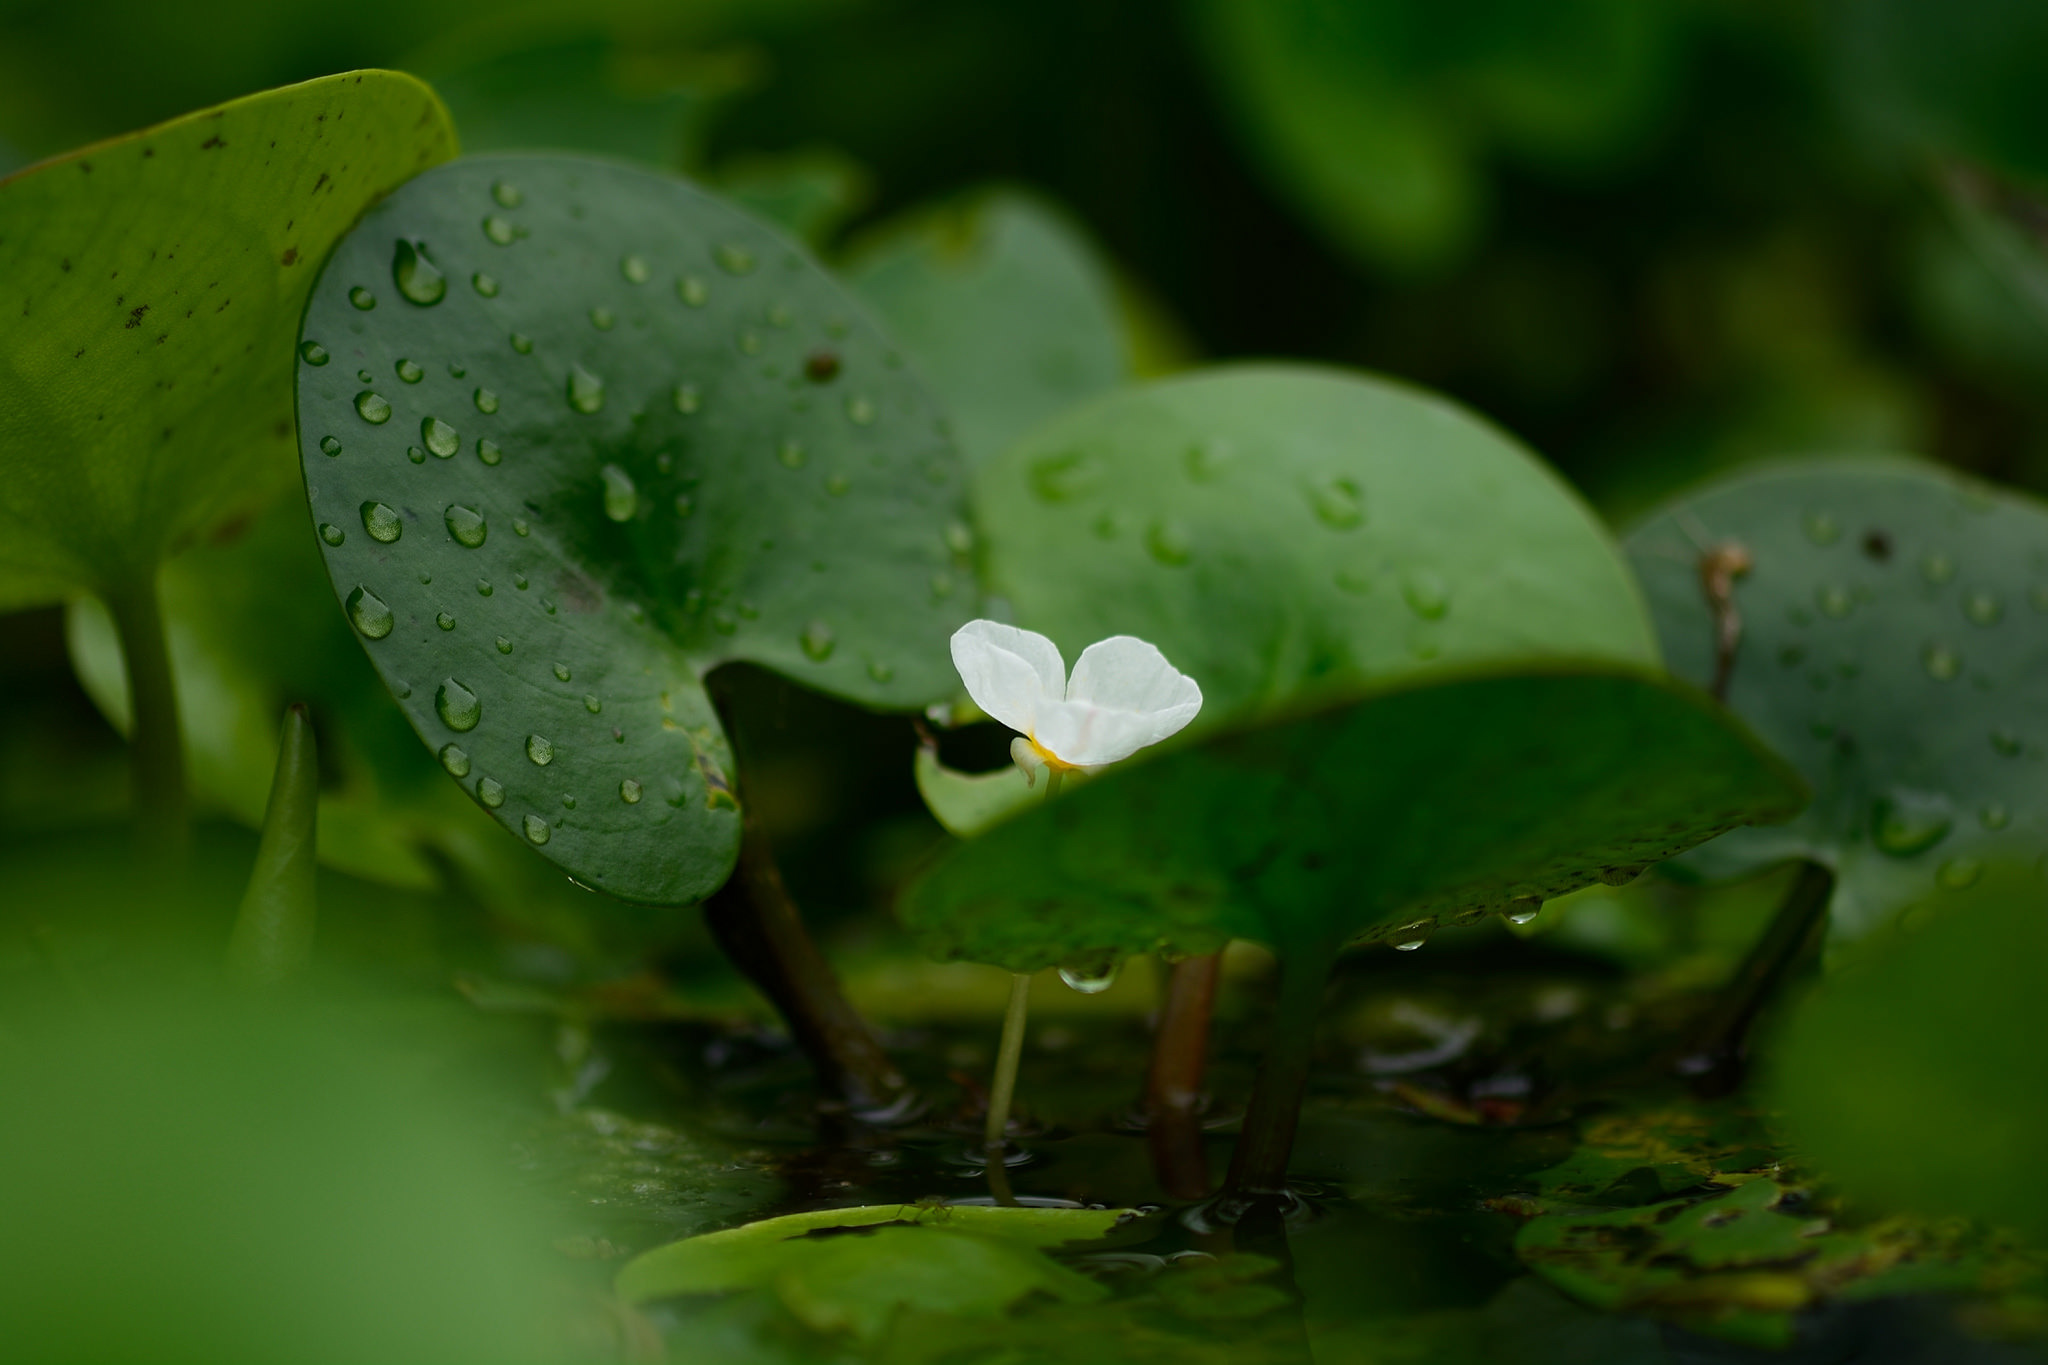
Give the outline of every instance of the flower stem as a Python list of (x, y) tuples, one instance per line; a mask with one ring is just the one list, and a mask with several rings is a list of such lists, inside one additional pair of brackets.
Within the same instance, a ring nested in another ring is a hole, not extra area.
[(1008, 1121), (1015, 1090), (1024, 1038), (1031, 975), (1016, 972), (1012, 978), (984, 1130), (984, 1150), (992, 1174), (1002, 1167)]
[(1739, 1086), (1745, 1072), (1749, 1034), (1758, 1014), (1779, 996), (1798, 964), (1817, 947), (1823, 934), (1835, 880), (1833, 872), (1816, 862), (1802, 862), (1784, 901), (1732, 977), (1712, 1011), (1694, 1031), (1677, 1064), (1677, 1071), (1690, 1078), (1694, 1091), (1709, 1097), (1727, 1094)]
[(1219, 970), (1220, 952), (1187, 957), (1173, 964), (1155, 1038), (1143, 1102), (1154, 1169), (1163, 1191), (1175, 1199), (1202, 1199), (1210, 1192), (1200, 1119), (1213, 1001)]
[(296, 703), (287, 710), (259, 848), (228, 948), (229, 971), (248, 984), (265, 987), (278, 985), (304, 969), (310, 955), (317, 911), (315, 882), (318, 790), (317, 746), (305, 705)]
[(189, 814), (176, 690), (160, 608), (154, 569), (105, 596), (122, 648), (130, 698), (133, 811), (141, 844), (151, 855), (172, 863), (181, 859), (189, 842)]
[(1285, 1178), (1308, 1076), (1317, 1021), (1331, 960), (1329, 955), (1295, 953), (1282, 960), (1278, 997), (1271, 1031), (1226, 1183), (1229, 1195), (1256, 1200), (1285, 1195)]

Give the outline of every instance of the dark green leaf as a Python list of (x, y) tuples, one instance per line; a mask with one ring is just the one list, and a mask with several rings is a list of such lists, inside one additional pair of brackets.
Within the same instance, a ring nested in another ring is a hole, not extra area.
[(1797, 777), (1694, 692), (1641, 673), (1559, 669), (1549, 672), (1470, 677), (1386, 692), (1332, 710), (1229, 735), (1115, 772), (958, 847), (905, 896), (903, 918), (934, 950), (1028, 972), (1082, 952), (1137, 953), (1165, 944), (1202, 952), (1237, 936), (1320, 957), (1348, 938), (1419, 940), (1439, 921), (1477, 918), (1520, 898), (1556, 896), (1605, 876), (1623, 876), (1739, 823), (1789, 816), (1804, 798)]
[(58, 600), (80, 587), (103, 592), (147, 581), (159, 561), (226, 517), (259, 504), (290, 478), (289, 346), (320, 260), (368, 203), (455, 151), (455, 135), (435, 94), (409, 75), (369, 71), (329, 77), (242, 99), (55, 159), (0, 183), (0, 280), (7, 281), (9, 325), (0, 340), (0, 444), (9, 474), (0, 488), (0, 610)]
[(1966, 885), (1989, 859), (2034, 849), (2045, 817), (2040, 769), (2048, 751), (2048, 636), (2034, 624), (2048, 607), (2048, 518), (2032, 499), (1989, 489), (1913, 460), (1872, 458), (1816, 462), (1738, 476), (1681, 499), (1635, 529), (1628, 542), (1674, 673), (1704, 684), (1715, 671), (1715, 624), (1701, 585), (1697, 562), (1708, 547), (1728, 541), (1744, 546), (1755, 566), (1734, 586), (1743, 631), (1728, 696), (1731, 707), (1802, 771), (1817, 793), (1812, 807), (1791, 825), (1730, 835), (1695, 854), (1690, 864), (1712, 877), (1743, 875), (1795, 856), (1814, 859), (1837, 870), (1833, 927), (1854, 937), (1941, 885)]
[(470, 159), (414, 181), (373, 210), (327, 265), (303, 331), (331, 360), (300, 365), (300, 429), (310, 498), (332, 575), (371, 656), (423, 739), (504, 825), (580, 878), (627, 899), (671, 903), (703, 897), (726, 877), (739, 829), (726, 742), (699, 681), (716, 664), (746, 659), (863, 706), (917, 707), (951, 688), (946, 636), (974, 607), (957, 460), (933, 405), (848, 297), (784, 239), (690, 186), (610, 165), (552, 156)]

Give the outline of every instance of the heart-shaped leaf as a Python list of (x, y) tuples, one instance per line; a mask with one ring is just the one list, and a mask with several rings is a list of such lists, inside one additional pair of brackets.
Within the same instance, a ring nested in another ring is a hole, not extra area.
[(878, 312), (946, 403), (970, 466), (988, 460), (1037, 424), (1126, 380), (1131, 362), (1112, 278), (1085, 235), (1062, 215), (1028, 195), (998, 189), (891, 221), (853, 247), (842, 271), (852, 286)]
[(1291, 366), (1242, 366), (1212, 370), (1116, 392), (1035, 433), (977, 471), (973, 494), (989, 591), (1012, 604), (1016, 623), (1054, 638), (1070, 662), (1091, 642), (1122, 632), (1150, 640), (1204, 689), (1200, 728), (1419, 673), (1534, 658), (1656, 663), (1655, 640), (1627, 565), (1595, 516), (1555, 474), (1502, 432), (1454, 405), (1398, 384), (1340, 371)]
[(739, 836), (726, 741), (700, 681), (717, 664), (746, 659), (859, 705), (919, 707), (950, 690), (946, 636), (975, 605), (959, 463), (930, 399), (854, 303), (788, 241), (698, 189), (650, 174), (564, 156), (469, 158), (416, 179), (375, 208), (329, 260), (305, 318), (298, 411), (309, 498), (334, 585), (379, 671), (449, 772), (505, 825), (582, 880), (630, 900), (677, 904), (706, 896), (729, 872)]
[(9, 471), (0, 488), (0, 611), (58, 599), (77, 589), (128, 591), (149, 582), (158, 562), (216, 522), (277, 492), (289, 476), (292, 431), (287, 355), (319, 261), (370, 201), (455, 152), (455, 135), (435, 94), (408, 75), (366, 70), (258, 94), (55, 159), (0, 183), (0, 268), (10, 323), (0, 338), (0, 445)]
[(1693, 690), (1635, 670), (1558, 669), (1419, 683), (1327, 710), (1228, 735), (1102, 776), (1081, 789), (958, 846), (905, 895), (902, 917), (935, 951), (1029, 972), (1078, 955), (1122, 955), (1166, 947), (1209, 952), (1231, 937), (1255, 939), (1307, 960), (1329, 955), (1346, 939), (1420, 942), (1437, 923), (1466, 921), (1637, 870), (1738, 824), (1789, 816), (1805, 798), (1797, 775)]
[(1697, 567), (1703, 552), (1725, 542), (1742, 545), (1753, 565), (1733, 586), (1742, 632), (1727, 694), (1729, 706), (1803, 773), (1816, 792), (1814, 804), (1793, 824), (1724, 836), (1686, 861), (1706, 876), (1740, 876), (1791, 858), (1809, 858), (1834, 868), (1838, 881), (1831, 909), (1834, 931), (1853, 938), (1941, 885), (1966, 885), (1992, 858), (2033, 856), (2048, 826), (2040, 776), (2048, 742), (2048, 637), (2035, 624), (2048, 605), (2048, 515), (2030, 498), (1992, 490), (1914, 460), (1866, 458), (1821, 461), (1740, 475), (1682, 498), (1642, 524), (1627, 539), (1674, 673), (1704, 683), (1715, 673), (1717, 627)]

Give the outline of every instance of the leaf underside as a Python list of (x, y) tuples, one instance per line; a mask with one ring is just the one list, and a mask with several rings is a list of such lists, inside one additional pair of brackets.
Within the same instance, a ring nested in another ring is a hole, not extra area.
[(689, 185), (627, 168), (561, 156), (471, 158), (416, 179), (375, 208), (329, 261), (305, 318), (298, 415), (309, 499), (334, 585), (374, 662), (421, 736), (475, 800), (577, 878), (628, 900), (679, 904), (706, 896), (728, 875), (739, 834), (729, 747), (700, 681), (717, 664), (745, 659), (850, 702), (883, 709), (920, 707), (950, 690), (946, 638), (976, 607), (959, 463), (941, 417), (894, 350), (826, 274), (778, 234)]

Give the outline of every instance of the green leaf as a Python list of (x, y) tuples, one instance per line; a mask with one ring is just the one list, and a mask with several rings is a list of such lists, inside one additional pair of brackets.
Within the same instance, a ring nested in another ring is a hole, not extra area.
[(969, 465), (987, 461), (1041, 422), (1128, 379), (1131, 356), (1111, 271), (1082, 230), (1065, 215), (1026, 193), (992, 189), (890, 221), (849, 251), (842, 274), (900, 339), (920, 371), (945, 398)]
[(317, 915), (315, 850), (318, 780), (317, 742), (305, 706), (296, 704), (287, 709), (281, 731), (278, 762), (265, 815), (261, 842), (230, 940), (227, 959), (231, 972), (248, 984), (277, 986), (303, 970), (310, 956)]
[(56, 600), (80, 587), (104, 592), (147, 581), (158, 562), (224, 518), (258, 504), (290, 477), (291, 421), (287, 355), (320, 259), (370, 202), (455, 151), (455, 135), (434, 93), (409, 75), (368, 71), (325, 78), (249, 97), (69, 154), (0, 182), (0, 272), (10, 324), (0, 340), (0, 443), (9, 471), (0, 491), (0, 611)]
[(788, 1215), (676, 1242), (641, 1255), (621, 1269), (614, 1288), (629, 1304), (676, 1296), (770, 1287), (793, 1313), (816, 1331), (848, 1331), (871, 1340), (901, 1307), (962, 1315), (995, 1315), (1025, 1296), (1039, 1291), (1070, 1302), (1087, 1302), (1107, 1296), (1103, 1286), (1047, 1258), (1040, 1249), (1101, 1236), (1129, 1214), (1116, 1210), (890, 1205)]
[(1468, 922), (1520, 898), (1556, 896), (1603, 877), (1622, 877), (1738, 823), (1789, 816), (1804, 799), (1798, 778), (1692, 690), (1636, 671), (1562, 668), (1420, 683), (1134, 763), (957, 847), (906, 893), (901, 915), (934, 951), (1029, 972), (1081, 953), (1133, 954), (1165, 946), (1206, 952), (1237, 936), (1310, 957), (1329, 955), (1346, 939), (1419, 941), (1439, 922)]
[[(273, 718), (294, 699), (310, 703), (320, 728), (327, 779), (319, 796), (318, 841), (321, 862), (388, 884), (424, 888), (439, 884), (432, 854), (472, 867), (497, 851), (498, 833), (447, 781), (430, 754), (423, 751), (339, 612), (331, 610), (331, 590), (302, 506), (282, 501), (224, 538), (203, 543), (163, 566), (160, 589), (192, 787), (207, 802), (247, 825), (260, 826), (280, 745)], [(88, 693), (117, 729), (128, 733), (131, 714), (118, 637), (106, 609), (94, 598), (77, 598), (70, 604), (66, 628), (73, 664)]]
[(1038, 431), (977, 471), (973, 494), (988, 588), (1013, 606), (1016, 623), (1052, 637), (1070, 662), (1090, 643), (1121, 632), (1149, 640), (1204, 689), (1200, 729), (1405, 677), (1512, 660), (1599, 660), (1654, 665), (1655, 641), (1628, 568), (1595, 516), (1556, 475), (1499, 430), (1449, 402), (1394, 383), (1334, 370), (1270, 365), (1221, 368), (1118, 392)]
[(2040, 880), (2024, 864), (1995, 867), (1969, 892), (1937, 894), (1901, 920), (1899, 929), (1858, 946), (1795, 1016), (1776, 1052), (1771, 1091), (1806, 1153), (1848, 1192), (1879, 1207), (1932, 1216), (1963, 1215), (2017, 1228), (2038, 1244), (2048, 1242), (2048, 1173), (2041, 1162), (2048, 1145), (2048, 1062), (2039, 1043), (2048, 1027), (2048, 928)]
[(1044, 790), (1027, 784), (1023, 771), (1011, 764), (987, 773), (968, 774), (942, 765), (933, 746), (921, 747), (914, 760), (914, 776), (919, 792), (932, 814), (949, 832), (963, 838), (976, 835), (1042, 795)]
[(814, 249), (821, 249), (835, 237), (847, 218), (866, 208), (873, 195), (872, 178), (864, 166), (846, 154), (828, 147), (816, 147), (775, 156), (756, 154), (735, 158), (722, 164), (715, 179), (718, 191), (745, 209), (779, 226)]
[(1715, 670), (1715, 626), (1696, 568), (1704, 548), (1727, 541), (1745, 546), (1754, 566), (1733, 589), (1743, 628), (1728, 695), (1730, 707), (1802, 772), (1817, 793), (1812, 807), (1791, 825), (1730, 835), (1699, 851), (1688, 865), (1714, 878), (1741, 876), (1796, 856), (1829, 865), (1839, 878), (1830, 913), (1835, 933), (1854, 938), (1944, 884), (1966, 884), (1995, 857), (2033, 856), (2044, 818), (2039, 767), (2048, 750), (2048, 637), (2034, 625), (2048, 605), (2048, 566), (2039, 559), (2048, 524), (2040, 504), (1904, 458), (1817, 461), (1733, 477), (1675, 502), (1639, 526), (1627, 539), (1674, 673), (1705, 684)]
[(974, 607), (958, 461), (931, 401), (851, 300), (799, 251), (766, 228), (689, 185), (602, 163), (538, 156), (468, 159), (416, 179), (372, 210), (329, 261), (306, 316), (299, 381), (299, 421), (309, 496), (332, 576), (371, 657), (422, 738), (500, 822), (578, 878), (628, 900), (676, 904), (704, 897), (728, 875), (739, 836), (728, 749), (700, 679), (721, 662), (749, 660), (838, 698), (877, 708), (921, 707), (952, 688), (947, 635)]

